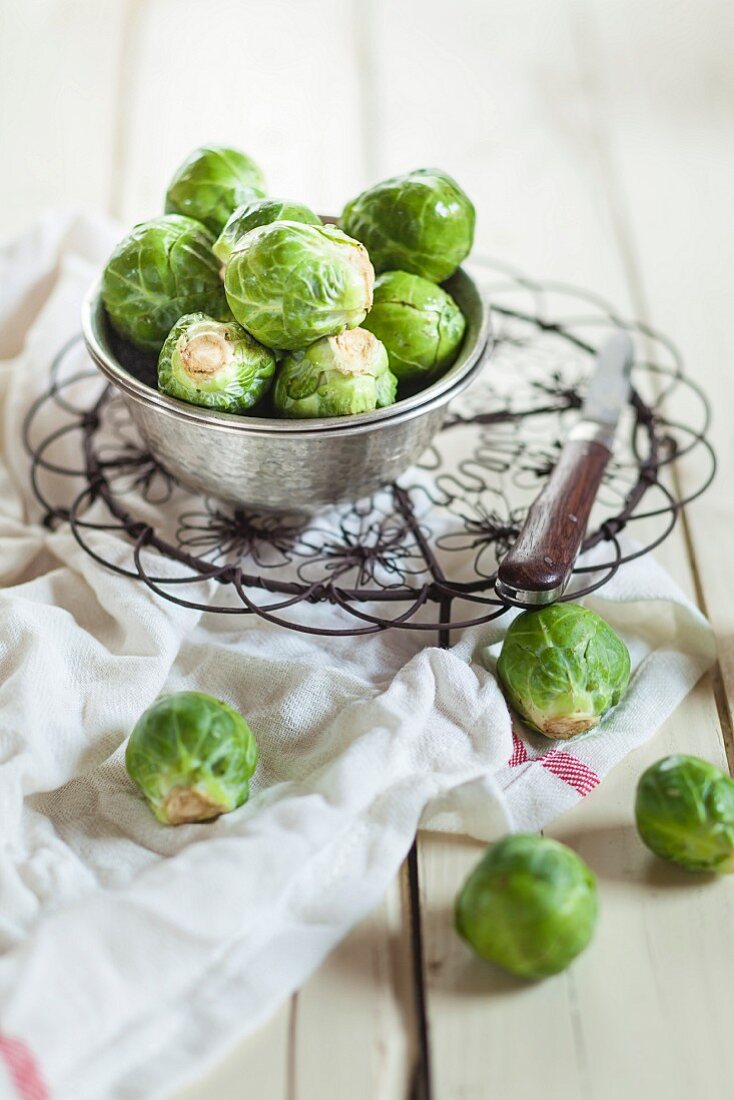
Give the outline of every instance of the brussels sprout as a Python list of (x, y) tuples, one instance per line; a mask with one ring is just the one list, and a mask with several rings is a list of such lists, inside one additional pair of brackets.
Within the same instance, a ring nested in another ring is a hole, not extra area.
[(373, 307), (362, 324), (384, 343), (388, 353), (390, 368), (400, 381), (424, 380), (448, 368), (455, 358), (462, 341), (465, 329), (465, 320), (463, 314), (451, 296), (437, 285), (422, 277), (401, 271), (389, 271), (379, 276), (375, 283)]
[(102, 298), (112, 325), (119, 333), (140, 348), (157, 353), (176, 320), (184, 314), (199, 310), (221, 318), (230, 316), (219, 273), (219, 265), (212, 251), (213, 237), (199, 222), (177, 215), (167, 215), (135, 226), (116, 247), (105, 268), (102, 280)]
[(162, 697), (143, 713), (132, 731), (126, 751), (126, 767), (131, 778), (140, 789), (158, 820), (170, 825), (207, 820), (230, 811), (243, 804), (249, 796), (249, 781), (257, 766), (258, 752), (256, 740), (245, 719), (227, 704), (201, 692), (183, 692)]
[(341, 223), (346, 232), (364, 244), (378, 273), (388, 270), (400, 270), (422, 276), (435, 282), (441, 282), (451, 275), (472, 249), (476, 210), (455, 180), (438, 169), (421, 169), (382, 182), (362, 193), (344, 207)]
[(171, 396), (190, 403), (232, 413), (243, 413), (253, 406), (269, 389), (275, 369), (275, 360), (272, 352), (256, 342), (237, 322), (219, 322), (201, 313), (193, 313), (184, 316), (174, 325), (161, 351), (158, 362), (158, 388)]
[(286, 200), (271, 199), (255, 199), (238, 207), (228, 220), (214, 245), (214, 252), (221, 261), (226, 264), (237, 241), (249, 231), (262, 225), (285, 220), (298, 223), (320, 225), (321, 219), (306, 206)]
[(253, 199), (264, 196), (265, 192), (264, 178), (260, 169), (252, 159), (239, 150), (219, 145), (209, 145), (194, 150), (174, 175), (166, 195), (165, 212), (185, 215), (199, 220), (217, 237), (235, 208)]
[(523, 978), (538, 979), (560, 972), (588, 946), (594, 932), (598, 908), (595, 876), (575, 852), (557, 841), (531, 834), (517, 834), (506, 837), (490, 847), (464, 884), (456, 899), (455, 922), (457, 931), (478, 955)]
[(333, 337), (325, 337), (305, 349), (288, 354), (280, 363), (273, 392), (273, 405), (286, 418), (305, 418), (349, 415), (369, 411), (392, 404), (396, 397), (397, 381), (389, 369), (387, 352), (375, 335), (357, 327)]
[(638, 832), (645, 845), (658, 856), (691, 871), (734, 873), (734, 781), (716, 766), (700, 758), (684, 755), (671, 755), (660, 760), (647, 769), (640, 778), (637, 789), (635, 811)]
[(309, 225), (286, 221), (279, 221), (253, 229), (237, 242), (226, 268), (225, 289), (232, 314), (257, 340), (269, 347), (285, 350), (296, 350), (318, 339), (360, 325), (372, 303), (374, 272), (364, 247), (331, 225)]
[(505, 637), (497, 666), (497, 672), (510, 703), (532, 728), (551, 738), (566, 739), (596, 726), (603, 715), (620, 701), (627, 686), (630, 672), (629, 652), (620, 638), (601, 617), (580, 605), (562, 603), (523, 613), (514, 620)]

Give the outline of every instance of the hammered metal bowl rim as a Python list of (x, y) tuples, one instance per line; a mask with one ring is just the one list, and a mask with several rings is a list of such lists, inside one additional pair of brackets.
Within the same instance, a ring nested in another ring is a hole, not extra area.
[(193, 421), (207, 427), (244, 434), (271, 435), (277, 437), (309, 437), (326, 433), (337, 436), (361, 434), (383, 424), (410, 420), (448, 402), (473, 379), (482, 363), (485, 352), (491, 341), (491, 325), (489, 305), (474, 281), (462, 267), (455, 272), (467, 281), (479, 304), (479, 319), (473, 341), (462, 346), (456, 361), (446, 373), (425, 389), (386, 408), (351, 416), (295, 420), (254, 417), (215, 411), (181, 401), (155, 390), (125, 369), (109, 349), (100, 329), (106, 315), (101, 299), (101, 274), (94, 281), (84, 298), (81, 313), (81, 327), (87, 350), (102, 373), (127, 396), (178, 420)]

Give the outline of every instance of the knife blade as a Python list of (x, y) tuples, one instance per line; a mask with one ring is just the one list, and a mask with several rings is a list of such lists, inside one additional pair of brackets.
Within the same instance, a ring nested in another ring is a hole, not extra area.
[(499, 565), (495, 588), (499, 596), (507, 602), (525, 608), (533, 608), (552, 603), (562, 595), (567, 585), (584, 538), (590, 514), (613, 448), (619, 417), (628, 399), (634, 352), (632, 340), (626, 331), (618, 328), (604, 343), (599, 351), (579, 419), (566, 438), (558, 461), (541, 492), (531, 506), (519, 535)]

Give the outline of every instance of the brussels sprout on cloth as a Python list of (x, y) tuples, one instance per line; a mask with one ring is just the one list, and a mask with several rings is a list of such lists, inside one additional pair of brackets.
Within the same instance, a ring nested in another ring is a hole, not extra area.
[(265, 182), (261, 170), (249, 156), (237, 149), (216, 145), (207, 145), (194, 150), (176, 172), (166, 193), (165, 212), (186, 215), (203, 223), (215, 236), (220, 233), (235, 208), (265, 194)]
[(539, 979), (563, 971), (589, 944), (595, 928), (598, 907), (595, 877), (577, 854), (558, 841), (531, 834), (518, 834), (506, 837), (490, 847), (464, 884), (456, 899), (455, 922), (458, 933), (478, 955), (523, 978)]
[(734, 873), (734, 781), (714, 764), (693, 756), (678, 754), (661, 759), (646, 770), (640, 778), (636, 794), (635, 813), (638, 832), (645, 845), (655, 854), (690, 871), (724, 873)]
[(248, 799), (249, 781), (257, 766), (258, 752), (256, 740), (245, 719), (230, 706), (205, 693), (189, 691), (163, 697), (146, 710), (133, 729), (126, 751), (126, 764), (129, 775), (140, 789), (158, 820), (168, 825), (207, 820), (237, 808)]
[(237, 241), (249, 231), (262, 225), (284, 220), (298, 223), (320, 225), (322, 220), (306, 206), (291, 201), (273, 198), (256, 198), (238, 207), (229, 218), (214, 245), (213, 250), (222, 263), (226, 264)]
[(239, 240), (230, 257), (225, 273), (225, 291), (233, 316), (259, 341), (269, 347), (286, 350), (296, 350), (319, 339), (359, 326), (372, 304), (374, 271), (364, 246), (331, 225), (309, 225), (287, 221), (278, 221), (252, 230)]
[(426, 379), (447, 369), (454, 360), (461, 345), (466, 325), (462, 312), (452, 297), (442, 288), (422, 277), (401, 271), (389, 271), (380, 275), (375, 282), (373, 306), (362, 324), (379, 338), (387, 349), (390, 368), (400, 381), (412, 381)]
[(531, 728), (551, 738), (566, 739), (596, 726), (605, 713), (618, 703), (626, 690), (630, 673), (630, 656), (626, 646), (610, 626), (596, 613), (577, 604), (563, 603), (519, 614), (508, 630), (497, 665), (497, 672), (510, 703)]
[(158, 386), (161, 391), (181, 400), (221, 411), (243, 413), (257, 403), (270, 387), (275, 369), (275, 359), (271, 351), (259, 344), (236, 322), (219, 322), (200, 312), (184, 316), (174, 325), (162, 348), (158, 362)]
[(394, 403), (398, 382), (389, 369), (387, 352), (379, 340), (365, 329), (356, 328), (332, 337), (325, 337), (303, 350), (291, 353), (280, 363), (273, 393), (273, 405), (284, 417), (299, 418), (341, 416), (370, 411)]
[(102, 299), (114, 329), (141, 349), (157, 353), (175, 322), (184, 314), (201, 311), (219, 318), (230, 316), (219, 275), (219, 265), (212, 251), (213, 237), (204, 226), (190, 218), (177, 215), (167, 215), (137, 225), (120, 241), (107, 262), (102, 279)]
[(420, 169), (385, 181), (363, 192), (345, 206), (341, 220), (344, 230), (364, 244), (378, 273), (388, 270), (400, 270), (422, 276), (435, 282), (441, 282), (450, 276), (470, 252), (473, 242), (475, 219), (474, 206), (455, 180), (439, 169)]

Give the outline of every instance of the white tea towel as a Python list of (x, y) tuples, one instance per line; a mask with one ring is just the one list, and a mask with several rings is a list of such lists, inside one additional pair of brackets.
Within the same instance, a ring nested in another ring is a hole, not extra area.
[[(634, 675), (626, 698), (600, 730), (559, 748), (514, 739), (509, 715), (489, 665), (509, 620), (466, 632), (449, 652), (425, 646), (426, 636), (401, 630), (361, 639), (315, 638), (240, 617), (205, 614), (163, 602), (144, 586), (103, 568), (82, 550), (66, 526), (50, 532), (29, 486), (29, 459), (20, 442), (20, 426), (30, 403), (47, 387), (49, 358), (77, 330), (81, 296), (118, 235), (107, 223), (50, 216), (0, 253), (0, 399), (3, 405), (0, 475), (0, 909), (0, 1096), (33, 1100), (154, 1100), (202, 1069), (263, 1020), (306, 978), (346, 932), (378, 902), (405, 857), (419, 824), (493, 836), (508, 828), (538, 828), (582, 796), (629, 750), (651, 736), (713, 660), (712, 636), (700, 614), (649, 557), (629, 565), (591, 602), (623, 636), (633, 652)], [(156, 822), (124, 772), (124, 742), (138, 715), (161, 691), (207, 690), (245, 713), (258, 738), (262, 756), (248, 804), (211, 824), (166, 828)], [(126, 562), (130, 546), (114, 533), (98, 531), (89, 538), (108, 560)], [(57, 444), (65, 460), (78, 461), (79, 439), (72, 433)], [(315, 605), (307, 610), (314, 624), (328, 625), (332, 609)], [(76, 400), (99, 391), (94, 380), (80, 384)], [(209, 599), (222, 601), (222, 588), (210, 584)]]

